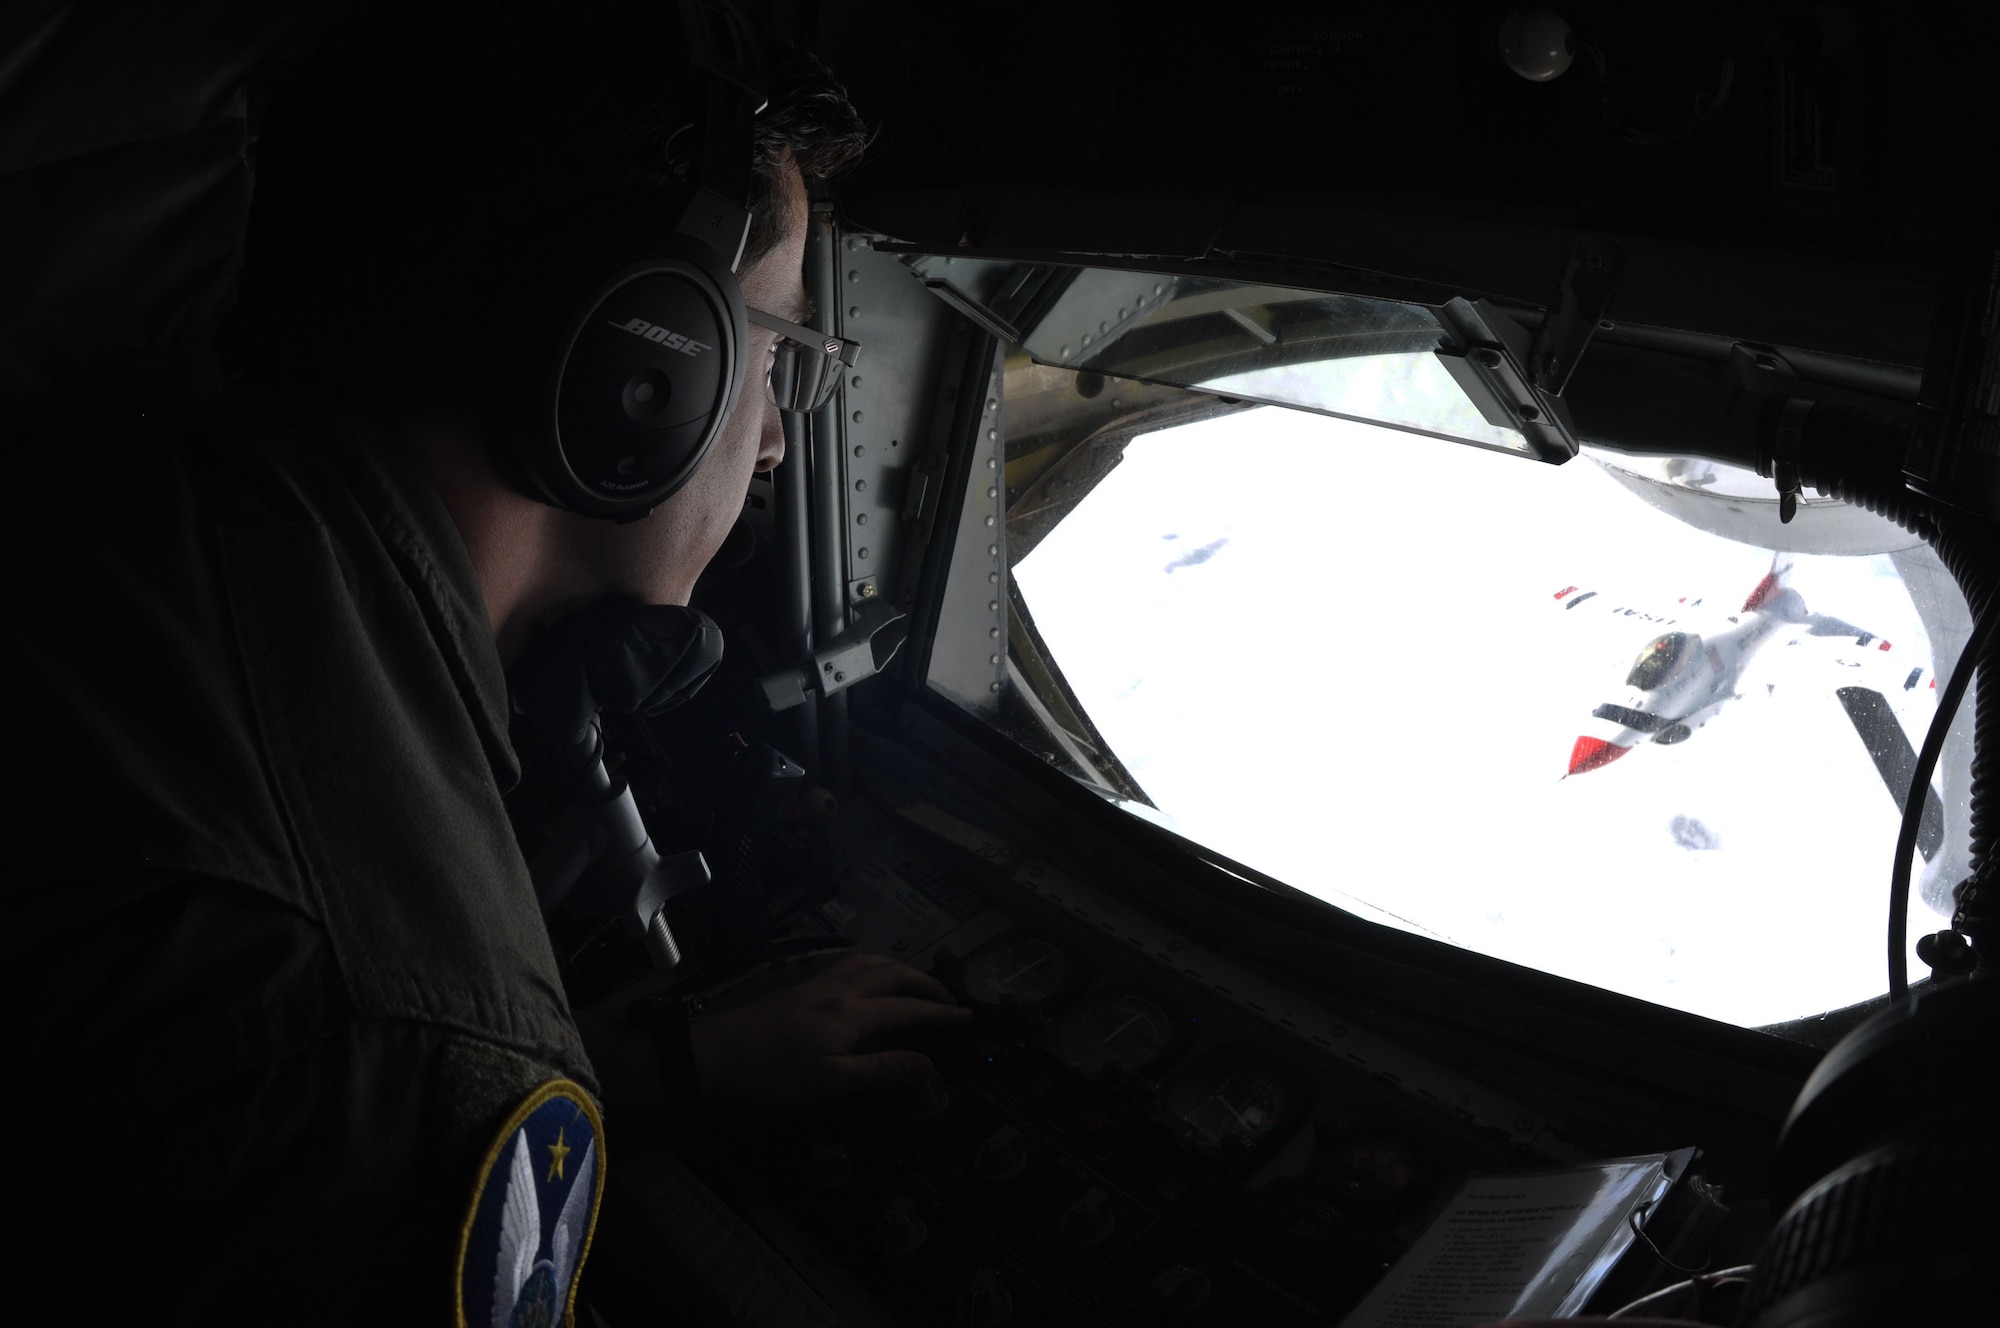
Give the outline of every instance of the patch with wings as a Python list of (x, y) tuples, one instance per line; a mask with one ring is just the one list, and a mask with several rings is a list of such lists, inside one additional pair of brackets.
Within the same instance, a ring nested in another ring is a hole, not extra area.
[(547, 1328), (573, 1323), (574, 1288), (594, 1229), (602, 1187), (602, 1126), (596, 1106), (583, 1088), (565, 1079), (543, 1084), (512, 1113), (488, 1152), (477, 1182), (461, 1236), (455, 1285), (459, 1328)]

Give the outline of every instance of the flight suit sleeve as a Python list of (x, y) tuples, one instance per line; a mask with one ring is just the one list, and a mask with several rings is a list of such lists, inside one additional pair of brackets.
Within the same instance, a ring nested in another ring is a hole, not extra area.
[(24, 1322), (452, 1323), (456, 1266), (472, 1200), (511, 1113), (560, 1071), (494, 1042), (422, 1021), (353, 1018), (319, 928), (265, 894), (226, 882), (185, 877), (63, 884), (121, 894), (121, 906), (97, 924), (8, 966), (0, 981), (29, 1062), (6, 1101), (0, 1135), (10, 1141), (9, 1255), (33, 1274), (16, 1284), (36, 1310)]

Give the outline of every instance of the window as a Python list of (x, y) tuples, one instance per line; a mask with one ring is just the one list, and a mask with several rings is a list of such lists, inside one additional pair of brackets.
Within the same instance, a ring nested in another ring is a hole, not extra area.
[[(1011, 575), (1007, 704), (987, 717), (1133, 811), (1359, 916), (1603, 988), (1750, 1027), (1836, 1009), (1882, 993), (1884, 903), (1901, 799), (1891, 791), (1935, 711), (1934, 659), (1948, 669), (1969, 629), (1963, 601), (1926, 546), (1859, 509), (1815, 499), (1782, 531), (1765, 481), (1702, 461), (1641, 462), (1590, 453), (1560, 468), (1375, 425), (1064, 370), (1017, 355), (1007, 365), (1006, 557)], [(1921, 935), (1964, 870), (1968, 742), (1954, 737), (1924, 841), (1911, 932)], [(1815, 542), (1817, 552), (1779, 552), (1757, 540)]]

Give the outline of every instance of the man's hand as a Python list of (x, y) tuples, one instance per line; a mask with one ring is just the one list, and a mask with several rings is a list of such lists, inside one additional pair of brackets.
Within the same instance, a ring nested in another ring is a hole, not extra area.
[(689, 1028), (696, 1079), (703, 1093), (780, 1109), (798, 1108), (857, 1091), (897, 1087), (920, 1081), (936, 1073), (929, 1057), (912, 1050), (855, 1051), (862, 1042), (887, 1034), (956, 1027), (971, 1016), (938, 981), (910, 966), (877, 954), (846, 957), (822, 974), (751, 1004), (695, 1019)]

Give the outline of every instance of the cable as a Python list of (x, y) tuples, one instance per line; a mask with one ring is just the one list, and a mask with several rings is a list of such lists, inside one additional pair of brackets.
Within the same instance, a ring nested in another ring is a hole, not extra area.
[(1659, 1264), (1672, 1271), (1698, 1277), (1708, 1271), (1708, 1258), (1698, 1267), (1688, 1267), (1677, 1263), (1667, 1257), (1644, 1228), (1642, 1221), (1652, 1207), (1652, 1201), (1644, 1201), (1628, 1217), (1628, 1223), (1635, 1236), (1645, 1244)]
[(1705, 1290), (1746, 1280), (1755, 1265), (1738, 1265), (1702, 1275), (1659, 1289), (1618, 1308), (1605, 1317), (1612, 1319), (1624, 1318), (1692, 1288), (1698, 1287)]
[(1946, 685), (1917, 761), (1906, 796), (1892, 876), (1888, 931), (1889, 991), (1891, 999), (1900, 1001), (1908, 995), (1907, 940), (1908, 899), (1913, 869), (1911, 859), (1915, 852), (1925, 800), (1954, 717), (1980, 660), (1984, 655), (2000, 617), (1995, 608), (2000, 596), (1993, 596), (1988, 603)]

